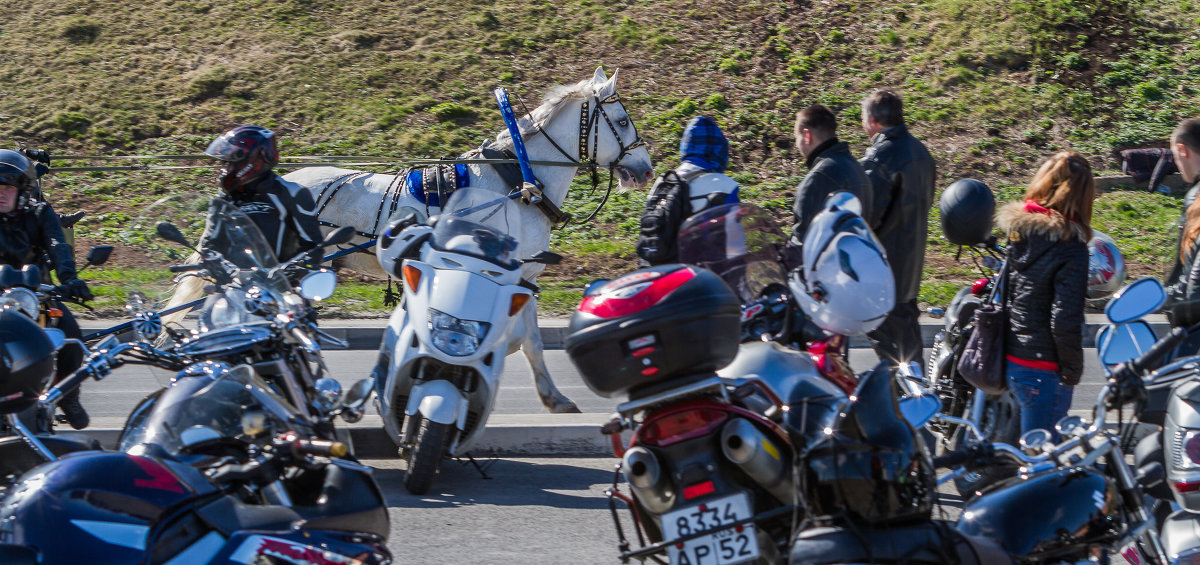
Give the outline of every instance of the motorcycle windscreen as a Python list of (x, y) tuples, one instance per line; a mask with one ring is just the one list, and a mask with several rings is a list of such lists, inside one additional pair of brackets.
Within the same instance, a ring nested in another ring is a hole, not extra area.
[(679, 262), (699, 266), (715, 272), (736, 292), (743, 303), (751, 301), (761, 296), (764, 290), (773, 285), (780, 285), (786, 288), (786, 273), (781, 261), (781, 255), (787, 240), (771, 215), (760, 207), (743, 203), (732, 203), (710, 208), (688, 218), (680, 227), (679, 242)]
[(192, 459), (189, 448), (199, 442), (218, 438), (248, 444), (264, 444), (275, 434), (294, 429), (298, 420), (292, 417), (295, 411), (255, 375), (250, 367), (243, 365), (229, 369), (215, 363), (194, 365), (185, 369), (172, 385), (161, 394), (152, 406), (127, 423), (127, 430), (118, 447), (122, 452), (134, 449), (154, 455), (184, 461)]
[(513, 200), (501, 194), (479, 189), (463, 188), (454, 192), (449, 199), (444, 212), (438, 218), (432, 233), (431, 244), (436, 249), (458, 253), (486, 260), (508, 270), (516, 269), (521, 264), (517, 255), (518, 241), (515, 235), (519, 233), (519, 210)]

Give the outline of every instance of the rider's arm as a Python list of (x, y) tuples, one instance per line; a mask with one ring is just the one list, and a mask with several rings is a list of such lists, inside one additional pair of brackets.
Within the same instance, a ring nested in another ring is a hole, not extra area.
[(72, 245), (67, 242), (58, 216), (49, 204), (44, 202), (34, 206), (33, 212), (40, 231), (38, 243), (48, 255), (56, 272), (59, 284), (64, 284), (77, 278), (77, 273)]
[(323, 238), (317, 216), (316, 206), (309, 192), (301, 190), (294, 193), (294, 214), (292, 214), (293, 226), (297, 231), (303, 250), (308, 250), (316, 246)]

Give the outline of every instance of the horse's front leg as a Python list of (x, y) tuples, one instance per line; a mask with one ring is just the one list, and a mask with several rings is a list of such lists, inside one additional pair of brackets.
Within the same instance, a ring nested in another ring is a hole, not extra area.
[(536, 297), (530, 303), (526, 305), (521, 315), (524, 328), (523, 336), (518, 337), (520, 347), (529, 365), (538, 394), (544, 406), (552, 413), (580, 413), (576, 404), (558, 390), (550, 376), (544, 358), (544, 345), (537, 323)]

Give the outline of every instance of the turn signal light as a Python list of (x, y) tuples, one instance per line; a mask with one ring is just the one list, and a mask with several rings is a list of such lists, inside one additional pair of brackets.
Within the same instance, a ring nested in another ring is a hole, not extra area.
[(516, 294), (512, 296), (510, 305), (509, 316), (512, 316), (518, 313), (528, 302), (532, 295), (526, 294)]
[(51, 318), (61, 318), (63, 315), (63, 311), (58, 308), (48, 308), (47, 311), (47, 316)]
[(404, 265), (402, 269), (403, 277), (404, 282), (408, 285), (411, 291), (416, 292), (418, 287), (421, 276), (421, 271), (415, 267), (408, 265)]

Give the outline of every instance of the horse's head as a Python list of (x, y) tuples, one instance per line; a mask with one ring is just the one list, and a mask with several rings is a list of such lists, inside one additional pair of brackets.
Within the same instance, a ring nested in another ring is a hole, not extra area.
[(589, 158), (599, 165), (613, 167), (619, 176), (621, 186), (645, 186), (653, 177), (653, 168), (649, 154), (618, 94), (616, 84), (619, 71), (614, 71), (611, 78), (605, 76), (603, 69), (598, 67), (590, 82), (591, 96), (584, 99), (580, 114), (582, 127), (587, 127), (580, 140), (581, 158)]
[[(623, 187), (643, 186), (653, 178), (653, 168), (649, 154), (624, 106), (616, 90), (617, 72), (610, 79), (599, 67), (593, 77), (573, 85), (555, 88), (543, 98), (543, 103), (522, 121), (522, 129), (531, 128), (544, 131), (560, 153), (571, 159), (614, 169)], [(507, 143), (507, 132), (497, 137), (497, 142)]]

